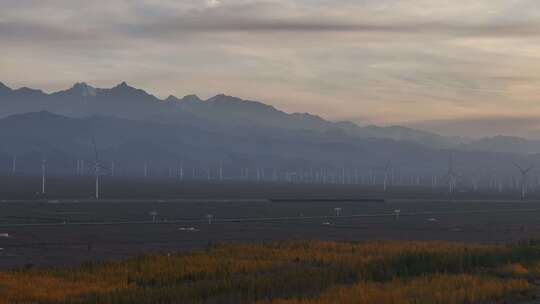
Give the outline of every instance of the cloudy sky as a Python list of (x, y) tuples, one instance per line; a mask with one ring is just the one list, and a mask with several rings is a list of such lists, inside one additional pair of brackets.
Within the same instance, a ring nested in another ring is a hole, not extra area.
[(536, 0), (326, 0), (102, 0), (84, 1), (62, 0), (0, 0), (0, 81), (12, 87), (29, 86), (51, 91), (63, 89), (78, 81), (84, 81), (95, 86), (110, 87), (124, 80), (160, 97), (195, 93), (205, 98), (221, 93), (264, 101), (288, 112), (310, 112), (334, 120), (349, 119), (361, 124), (374, 123), (383, 125), (402, 124), (449, 134), (470, 135), (508, 134), (540, 138), (540, 3)]

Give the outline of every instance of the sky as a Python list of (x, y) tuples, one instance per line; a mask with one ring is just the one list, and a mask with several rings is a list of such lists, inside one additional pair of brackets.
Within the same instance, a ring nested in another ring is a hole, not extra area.
[(12, 87), (28, 86), (50, 91), (64, 89), (81, 80), (97, 87), (111, 87), (123, 81), (161, 97), (195, 94), (205, 98), (221, 93), (264, 102), (288, 112), (310, 112), (331, 120), (350, 120), (360, 124), (405, 125), (449, 135), (476, 136), (504, 134), (540, 138), (540, 3), (536, 0), (279, 0), (102, 0), (84, 1), (62, 0), (0, 0), (0, 81)]

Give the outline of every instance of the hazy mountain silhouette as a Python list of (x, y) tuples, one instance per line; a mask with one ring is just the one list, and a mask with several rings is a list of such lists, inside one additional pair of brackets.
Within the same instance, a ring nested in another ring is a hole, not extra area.
[(196, 95), (188, 95), (182, 98), (171, 96), (162, 100), (142, 90), (130, 86), (123, 82), (111, 88), (96, 88), (84, 83), (77, 83), (69, 89), (48, 94), (42, 91), (28, 88), (12, 89), (0, 82), (0, 117), (31, 112), (45, 111), (75, 118), (83, 118), (95, 116), (103, 116), (173, 125), (189, 125), (203, 130), (219, 132), (233, 129), (238, 131), (246, 127), (250, 130), (254, 128), (270, 128), (274, 130), (305, 131), (319, 132), (331, 136), (345, 135), (360, 138), (378, 138), (412, 142), (433, 148), (471, 150), (528, 154), (540, 152), (540, 141), (534, 141), (518, 138), (501, 136), (472, 140), (464, 138), (443, 136), (433, 133), (399, 126), (381, 127), (372, 125), (360, 126), (349, 121), (335, 122), (328, 121), (318, 116), (307, 113), (286, 113), (272, 106), (259, 102), (221, 94), (204, 101)]
[(493, 137), (487, 137), (475, 140), (467, 144), (460, 145), (459, 149), (470, 150), (495, 151), (508, 153), (531, 154), (535, 154), (540, 153), (540, 140), (531, 140), (518, 137), (508, 136), (495, 136)]
[(292, 130), (269, 127), (233, 127), (219, 131), (213, 131), (187, 124), (170, 124), (101, 116), (94, 116), (83, 118), (72, 118), (44, 111), (32, 113), (20, 114), (0, 119), (0, 171), (6, 171), (10, 166), (11, 155), (17, 154), (22, 172), (39, 173), (41, 159), (45, 157), (50, 160), (52, 173), (73, 173), (75, 161), (83, 158), (90, 167), (94, 160), (94, 151), (91, 138), (95, 137), (102, 163), (115, 161), (118, 168), (127, 174), (141, 174), (143, 165), (147, 161), (151, 162), (154, 172), (164, 172), (182, 162), (186, 168), (216, 168), (222, 163), (229, 171), (239, 173), (241, 168), (253, 168), (305, 171), (324, 168), (337, 179), (344, 167), (350, 176), (355, 169), (364, 177), (374, 174), (380, 176), (385, 165), (391, 160), (395, 174), (401, 178), (438, 175), (443, 178), (447, 169), (448, 157), (452, 153), (455, 159), (456, 169), (466, 181), (471, 176), (488, 178), (494, 171), (512, 177), (516, 172), (512, 162), (539, 163), (538, 156), (521, 157), (513, 154), (505, 154), (476, 151), (448, 151), (430, 148), (412, 143), (387, 139), (361, 138), (343, 133), (329, 133), (305, 130)]
[(142, 90), (134, 88), (124, 82), (110, 89), (95, 88), (85, 83), (77, 83), (69, 89), (48, 94), (41, 91), (24, 88), (13, 90), (4, 85), (0, 86), (0, 117), (16, 114), (39, 111), (47, 111), (71, 117), (88, 117), (94, 115), (112, 116), (120, 118), (168, 123), (188, 123), (202, 128), (218, 130), (243, 126), (255, 126), (297, 130), (308, 130), (333, 133), (342, 132), (352, 135), (367, 137), (386, 138), (416, 142), (431, 146), (446, 147), (455, 141), (435, 134), (402, 127), (381, 127), (373, 126), (361, 127), (351, 122), (331, 122), (307, 113), (296, 113), (288, 114), (262, 102), (244, 100), (221, 94), (203, 101), (195, 95), (189, 95), (182, 98), (171, 96), (162, 100)]

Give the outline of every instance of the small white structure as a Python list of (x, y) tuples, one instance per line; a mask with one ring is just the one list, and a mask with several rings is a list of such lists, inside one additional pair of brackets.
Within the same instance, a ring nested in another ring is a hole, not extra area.
[(152, 217), (152, 222), (154, 223), (156, 222), (156, 218), (158, 214), (158, 212), (154, 211), (153, 211), (149, 213)]
[(191, 232), (196, 232), (200, 230), (194, 227), (181, 227), (177, 229), (180, 231)]

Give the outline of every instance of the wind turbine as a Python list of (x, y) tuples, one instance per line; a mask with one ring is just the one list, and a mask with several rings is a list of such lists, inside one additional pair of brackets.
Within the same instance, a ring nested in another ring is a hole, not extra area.
[(80, 168), (81, 170), (80, 165), (80, 160), (77, 160), (76, 163), (76, 175), (79, 176), (80, 174)]
[(183, 180), (184, 176), (183, 163), (181, 160), (179, 163), (178, 174), (178, 176), (179, 180)]
[(100, 183), (101, 169), (107, 169), (101, 165), (99, 158), (98, 151), (96, 143), (94, 136), (92, 136), (92, 144), (93, 144), (95, 160), (94, 165), (95, 185), (95, 196), (96, 200), (100, 200)]
[(432, 188), (436, 188), (437, 187), (438, 179), (437, 181), (437, 176), (435, 175), (433, 175), (431, 181), (431, 186)]
[(450, 156), (449, 161), (449, 165), (447, 174), (448, 184), (448, 189), (450, 194), (451, 194), (455, 191), (457, 175), (455, 171), (454, 170), (453, 160), (452, 156)]
[(517, 167), (521, 174), (521, 200), (524, 200), (526, 195), (526, 191), (528, 175), (530, 171), (534, 168), (534, 166), (530, 166), (527, 168), (521, 167), (519, 164), (515, 163), (514, 162), (514, 166)]
[(222, 181), (223, 181), (223, 164), (224, 163), (220, 162), (219, 173), (219, 180)]
[(399, 218), (401, 211), (400, 209), (395, 209), (394, 211), (394, 215), (396, 220), (399, 220)]
[(14, 175), (16, 174), (17, 162), (17, 156), (18, 155), (14, 154), (12, 156), (12, 161), (11, 174)]
[(152, 211), (148, 214), (152, 217), (152, 222), (155, 223), (156, 223), (156, 218), (158, 214), (158, 212), (156, 211)]
[(472, 176), (471, 179), (472, 186), (474, 191), (478, 191), (479, 185), (479, 178), (476, 176)]
[(79, 166), (79, 175), (81, 176), (85, 175), (85, 164), (84, 160), (78, 160)]
[(41, 193), (42, 194), (46, 194), (46, 182), (47, 164), (47, 160), (45, 156), (43, 156), (42, 160), (42, 164), (41, 168), (42, 174)]
[(146, 179), (149, 175), (149, 161), (145, 161), (144, 166), (144, 176)]
[(342, 209), (341, 207), (336, 207), (335, 209), (334, 207), (335, 214), (336, 212), (336, 217), (339, 217), (341, 213)]
[(392, 171), (392, 166), (390, 162), (388, 162), (384, 168), (384, 174), (383, 187), (383, 191), (386, 192), (387, 192), (388, 184), (388, 180)]
[(110, 176), (113, 177), (115, 176), (115, 161), (111, 161)]

